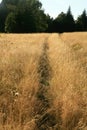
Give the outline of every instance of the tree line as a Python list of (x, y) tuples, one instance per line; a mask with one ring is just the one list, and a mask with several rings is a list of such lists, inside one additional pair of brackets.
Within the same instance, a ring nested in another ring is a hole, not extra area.
[(44, 10), (42, 8), (42, 3), (38, 0), (2, 0), (1, 4), (0, 5), (0, 32), (15, 33), (24, 33), (47, 32), (60, 32), (58, 33), (66, 32), (83, 31), (87, 31), (87, 15), (86, 10), (83, 10), (82, 14), (78, 16), (76, 20), (74, 18), (71, 11), (71, 8), (69, 7), (66, 13), (62, 12), (54, 19), (47, 14), (45, 14)]

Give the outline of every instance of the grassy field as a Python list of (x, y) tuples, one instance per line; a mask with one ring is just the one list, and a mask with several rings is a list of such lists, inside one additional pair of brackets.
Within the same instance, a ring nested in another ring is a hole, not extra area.
[(45, 33), (39, 34), (0, 34), (0, 130), (87, 130), (87, 32), (79, 33), (71, 33), (55, 34), (57, 33), (49, 34), (43, 34)]

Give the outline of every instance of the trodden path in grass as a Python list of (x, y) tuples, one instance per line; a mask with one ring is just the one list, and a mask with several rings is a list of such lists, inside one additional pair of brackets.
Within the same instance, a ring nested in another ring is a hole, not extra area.
[[(1, 74), (0, 81), (1, 93), (0, 97), (1, 101), (0, 102), (0, 106), (1, 114), (3, 114), (3, 109), (4, 109), (4, 115), (6, 115), (4, 127), (1, 127), (1, 130), (4, 130), (4, 128), (11, 130), (11, 126), (15, 130), (73, 130), (86, 130), (87, 126), (87, 61), (86, 63), (87, 57), (87, 50), (85, 49), (86, 41), (84, 46), (81, 42), (75, 40), (74, 34), (59, 34), (53, 33), (55, 34), (19, 34), (21, 35), (15, 34), (1, 34), (0, 41), (0, 53), (1, 59), (0, 70)], [(20, 94), (16, 98), (14, 91), (16, 91)], [(2, 126), (4, 117), (0, 118), (0, 122)], [(2, 107), (2, 103), (6, 109), (3, 108)], [(6, 122), (9, 123), (5, 127)], [(17, 127), (15, 128), (15, 123)], [(8, 127), (9, 124), (9, 129)]]
[(82, 69), (78, 66), (78, 62), (76, 59), (76, 54), (67, 44), (67, 42), (64, 42), (60, 35), (58, 34), (51, 34), (47, 39), (43, 45), (42, 53), (38, 63), (39, 83), (39, 88), (37, 92), (37, 98), (39, 102), (39, 107), (38, 118), (36, 122), (37, 126), (37, 129), (42, 130), (50, 130), (50, 129), (54, 130), (58, 129), (63, 130), (68, 129), (72, 130), (77, 129), (80, 127), (79, 124), (80, 121), (81, 123), (81, 127), (85, 127), (86, 125), (86, 110), (87, 104), (86, 106), (87, 101), (85, 100), (87, 95), (85, 93), (87, 89), (86, 86), (87, 84), (86, 75)]

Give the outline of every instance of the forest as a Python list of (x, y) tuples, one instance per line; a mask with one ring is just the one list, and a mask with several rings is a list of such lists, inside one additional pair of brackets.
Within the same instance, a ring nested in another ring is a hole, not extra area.
[(46, 32), (50, 33), (55, 32), (61, 33), (66, 32), (87, 31), (87, 14), (85, 8), (82, 13), (82, 14), (77, 17), (75, 20), (71, 10), (71, 7), (68, 8), (66, 13), (62, 12), (55, 18), (52, 18), (49, 14), (45, 14), (44, 10), (42, 8), (42, 3), (38, 0), (2, 0), (1, 4), (0, 5), (0, 32), (5, 33), (35, 33)]

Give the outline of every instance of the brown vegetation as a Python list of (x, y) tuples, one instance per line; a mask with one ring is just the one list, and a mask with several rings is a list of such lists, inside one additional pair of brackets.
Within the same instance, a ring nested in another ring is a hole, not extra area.
[(87, 130), (87, 60), (87, 33), (75, 33), (53, 34), (45, 34), (0, 34), (0, 130)]

